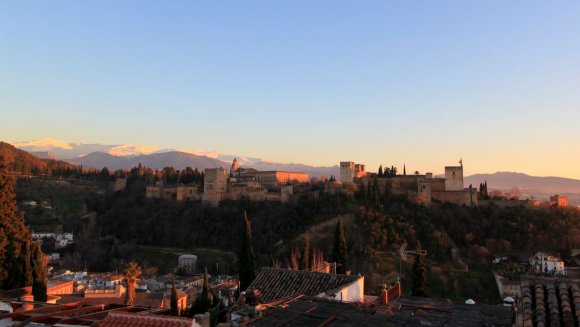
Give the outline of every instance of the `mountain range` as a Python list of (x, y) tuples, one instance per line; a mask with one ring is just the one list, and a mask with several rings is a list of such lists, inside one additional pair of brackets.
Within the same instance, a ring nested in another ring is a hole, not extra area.
[[(207, 168), (229, 167), (233, 158), (237, 158), (242, 166), (259, 170), (277, 170), (306, 172), (311, 176), (339, 176), (339, 166), (324, 166), (320, 167), (297, 163), (275, 163), (263, 159), (222, 153), (214, 151), (208, 151), (185, 149), (164, 149), (156, 146), (138, 145), (115, 145), (80, 143), (73, 143), (50, 139), (12, 143), (18, 148), (44, 159), (58, 159), (85, 167), (101, 168), (106, 167), (112, 170), (133, 168), (139, 164), (156, 169), (161, 169), (168, 166), (178, 169), (182, 169), (188, 166), (203, 170)], [(465, 186), (472, 184), (476, 188), (481, 183), (487, 181), (490, 190), (494, 189), (508, 191), (514, 187), (521, 188), (523, 197), (532, 197), (542, 200), (547, 200), (550, 194), (563, 194), (569, 197), (571, 203), (580, 204), (580, 180), (558, 177), (544, 177), (532, 176), (516, 172), (497, 172), (492, 174), (477, 174), (464, 177)]]
[(253, 168), (259, 170), (277, 170), (306, 172), (313, 176), (337, 176), (339, 172), (339, 166), (313, 166), (297, 163), (277, 163), (258, 158), (221, 153), (216, 151), (202, 151), (204, 150), (162, 148), (154, 146), (140, 145), (114, 145), (68, 142), (51, 139), (43, 139), (23, 142), (13, 142), (14, 146), (45, 159), (61, 159), (84, 167), (101, 168), (106, 167), (111, 170), (124, 169), (129, 169), (136, 166), (140, 163), (145, 166), (155, 169), (161, 169), (168, 166), (178, 169), (182, 169), (188, 166), (202, 170), (208, 168), (229, 167), (235, 157), (242, 167)]

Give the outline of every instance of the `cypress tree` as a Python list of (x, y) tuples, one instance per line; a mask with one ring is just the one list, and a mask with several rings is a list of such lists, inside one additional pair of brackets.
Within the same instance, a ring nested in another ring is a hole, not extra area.
[(207, 271), (207, 267), (205, 267), (204, 276), (204, 280), (202, 292), (195, 300), (190, 310), (190, 315), (193, 316), (196, 314), (203, 313), (207, 312), (211, 307), (212, 302), (212, 298), (209, 292), (208, 275)]
[(251, 228), (251, 224), (249, 220), (245, 211), (243, 215), (244, 223), (244, 232), (242, 238), (242, 242), (241, 246), (238, 260), (239, 264), (240, 286), (240, 290), (245, 290), (251, 283), (255, 277), (255, 265), (254, 258), (252, 237)]
[(309, 243), (309, 239), (310, 238), (306, 237), (305, 245), (304, 247), (302, 256), (301, 261), (301, 270), (309, 270), (310, 265), (310, 261), (309, 254), (310, 256)]
[(347, 249), (345, 233), (344, 229), (339, 219), (335, 233), (332, 257), (333, 262), (337, 263), (336, 272), (340, 274), (346, 274), (348, 269), (347, 262)]
[(175, 280), (173, 280), (171, 292), (170, 309), (170, 314), (173, 316), (179, 316), (178, 297), (177, 290), (175, 284)]
[(382, 177), (383, 175), (383, 168), (381, 164), (378, 170), (378, 177)]
[[(416, 255), (412, 269), (412, 296), (427, 297), (427, 273), (426, 268), (425, 259), (423, 255)], [(420, 246), (417, 247), (420, 249)]]
[(41, 246), (39, 242), (34, 242), (32, 246), (32, 250), (31, 263), (33, 274), (32, 291), (35, 301), (47, 302), (47, 280), (45, 262), (44, 255), (41, 249)]
[(406, 176), (406, 166), (404, 163), (404, 166), (403, 175)]

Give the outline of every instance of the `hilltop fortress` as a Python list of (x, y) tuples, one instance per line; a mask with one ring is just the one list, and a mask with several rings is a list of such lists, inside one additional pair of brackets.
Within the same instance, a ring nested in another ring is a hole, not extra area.
[[(312, 192), (318, 194), (319, 191), (313, 191), (307, 173), (301, 172), (277, 171), (259, 171), (255, 169), (240, 167), (239, 162), (234, 159), (229, 170), (224, 168), (213, 168), (205, 169), (203, 185), (197, 184), (166, 186), (159, 182), (155, 185), (146, 186), (146, 197), (167, 199), (199, 201), (209, 205), (216, 206), (223, 200), (236, 200), (288, 202), (296, 198), (295, 189), (300, 186), (299, 192)], [(336, 181), (332, 178), (326, 182), (325, 191), (332, 192), (343, 189), (346, 185), (354, 185), (363, 192), (376, 189), (381, 195), (389, 194), (394, 196), (403, 197), (414, 203), (429, 205), (434, 201), (459, 205), (478, 206), (478, 194), (477, 189), (470, 186), (465, 189), (463, 178), (463, 166), (445, 166), (445, 178), (433, 177), (433, 173), (406, 175), (399, 175), (392, 171), (384, 174), (368, 173), (365, 169), (365, 165), (349, 162), (340, 162), (340, 180)]]
[(202, 197), (202, 201), (207, 204), (216, 205), (221, 201), (226, 200), (238, 200), (243, 198), (253, 201), (271, 201), (288, 202), (292, 197), (294, 185), (308, 183), (309, 178), (307, 173), (297, 172), (275, 171), (259, 171), (254, 169), (241, 167), (235, 158), (229, 172), (223, 168), (205, 169), (204, 189)]
[(451, 203), (459, 205), (474, 206), (478, 206), (478, 197), (477, 190), (470, 185), (468, 188), (464, 188), (463, 175), (463, 165), (457, 166), (445, 166), (445, 178), (433, 177), (433, 173), (405, 175), (397, 175), (366, 173), (363, 165), (350, 162), (340, 162), (340, 181), (344, 184), (355, 184), (359, 187), (369, 189), (376, 186), (380, 194), (389, 194), (397, 196), (403, 196), (412, 202), (425, 205), (430, 205), (432, 201)]

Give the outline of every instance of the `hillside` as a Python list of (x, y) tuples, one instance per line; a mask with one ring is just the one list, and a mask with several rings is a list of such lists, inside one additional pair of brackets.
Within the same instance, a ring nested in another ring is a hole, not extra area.
[(74, 168), (74, 165), (61, 161), (46, 159), (41, 159), (25, 151), (18, 149), (10, 144), (0, 141), (0, 154), (9, 164), (11, 172), (30, 173), (36, 171), (42, 172), (48, 169), (59, 169)]

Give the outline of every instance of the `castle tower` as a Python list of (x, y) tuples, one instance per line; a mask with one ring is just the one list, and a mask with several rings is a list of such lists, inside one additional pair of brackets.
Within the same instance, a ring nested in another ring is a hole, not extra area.
[(461, 162), (461, 166), (445, 166), (445, 192), (456, 191), (464, 191), (463, 178), (463, 167)]

